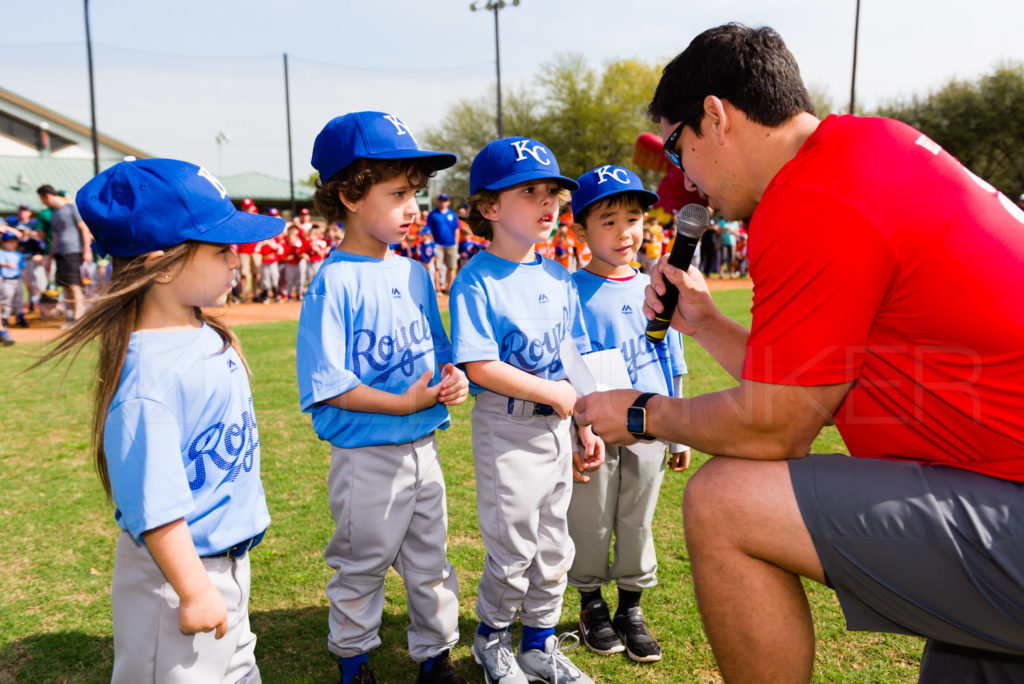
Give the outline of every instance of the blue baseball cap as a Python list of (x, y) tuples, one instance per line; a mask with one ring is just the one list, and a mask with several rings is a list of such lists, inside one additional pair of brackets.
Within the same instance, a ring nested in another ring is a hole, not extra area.
[(0, 242), (4, 242), (10, 240), (18, 240), (18, 235), (14, 233), (9, 231), (4, 231), (0, 237)]
[(574, 213), (578, 214), (583, 212), (590, 205), (613, 195), (627, 192), (638, 193), (641, 197), (641, 203), (649, 207), (656, 203), (660, 199), (657, 194), (644, 188), (643, 183), (636, 173), (626, 168), (614, 165), (602, 165), (583, 174), (578, 180), (579, 189), (572, 196)]
[(82, 217), (90, 229), (100, 250), (115, 257), (132, 257), (173, 246), (191, 240), (220, 244), (250, 243), (276, 236), (284, 227), (284, 220), (240, 211), (235, 208), (222, 184), (204, 168), (187, 162), (169, 159), (141, 159), (127, 158), (89, 180), (76, 194), (76, 204)]
[(477, 154), (472, 163), (470, 174), (470, 193), (475, 195), (480, 189), (499, 190), (529, 181), (551, 179), (570, 190), (574, 190), (579, 186), (574, 180), (561, 175), (557, 161), (553, 153), (544, 145), (532, 139), (524, 137), (508, 137), (491, 142)]
[(411, 132), (397, 116), (376, 111), (364, 111), (351, 113), (337, 117), (328, 122), (317, 136), (314, 143), (311, 164), (318, 172), (323, 181), (328, 180), (360, 158), (377, 159), (423, 159), (432, 163), (435, 171), (455, 165), (457, 159), (454, 154), (420, 150)]

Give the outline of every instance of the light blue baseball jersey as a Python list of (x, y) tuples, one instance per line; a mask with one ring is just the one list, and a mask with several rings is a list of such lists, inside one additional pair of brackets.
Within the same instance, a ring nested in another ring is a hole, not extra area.
[[(558, 263), (535, 254), (535, 261), (528, 263), (514, 263), (482, 250), (456, 276), (451, 290), (450, 307), (455, 363), (460, 364), (474, 361), (499, 360), (544, 379), (558, 380), (567, 378), (560, 358), (559, 347), (566, 334), (570, 335), (581, 353), (589, 352), (591, 347), (581, 314), (577, 291), (568, 271)], [(470, 392), (475, 395), (485, 388), (471, 383)]]
[(399, 416), (344, 410), (323, 402), (361, 385), (401, 395), (426, 371), (433, 371), (431, 385), (440, 381), (439, 366), (451, 362), (451, 347), (445, 331), (428, 271), (411, 259), (395, 256), (384, 260), (347, 253), (336, 248), (325, 261), (307, 289), (300, 314), (296, 360), (301, 409), (312, 414), (313, 425), (319, 437), (340, 448), (411, 442), (450, 424), (450, 416), (441, 402), (413, 414)]
[(615, 280), (602, 277), (581, 269), (572, 275), (578, 290), (585, 324), (595, 351), (618, 347), (624, 357), (633, 387), (637, 390), (671, 396), (673, 392), (671, 378), (686, 374), (687, 370), (683, 356), (681, 333), (671, 328), (666, 336), (667, 344), (653, 345), (646, 338), (647, 318), (643, 315), (644, 291), (651, 278), (639, 272), (629, 280)]
[(25, 255), (21, 252), (4, 250), (0, 249), (0, 264), (4, 264), (0, 269), (0, 277), (12, 279), (20, 277), (24, 266)]
[(260, 476), (259, 438), (247, 373), (237, 353), (231, 347), (222, 352), (223, 342), (215, 330), (205, 325), (199, 329), (173, 332), (143, 331), (132, 333), (120, 383), (107, 415), (104, 432), (104, 448), (118, 525), (138, 540), (142, 533), (184, 517), (199, 555), (219, 553), (266, 530), (270, 520)]

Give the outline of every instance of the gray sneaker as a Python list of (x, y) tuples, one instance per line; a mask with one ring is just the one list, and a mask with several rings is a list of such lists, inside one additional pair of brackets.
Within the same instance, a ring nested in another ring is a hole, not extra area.
[(568, 651), (579, 644), (580, 640), (576, 632), (568, 632), (557, 636), (551, 635), (546, 638), (543, 649), (520, 650), (516, 659), (527, 680), (545, 682), (549, 684), (594, 684), (593, 680), (581, 671), (562, 653), (563, 641), (571, 639), (572, 643), (563, 648)]
[(518, 666), (516, 657), (513, 651), (510, 632), (506, 629), (484, 636), (476, 633), (471, 650), (475, 662), (483, 667), (486, 684), (527, 684), (528, 680)]

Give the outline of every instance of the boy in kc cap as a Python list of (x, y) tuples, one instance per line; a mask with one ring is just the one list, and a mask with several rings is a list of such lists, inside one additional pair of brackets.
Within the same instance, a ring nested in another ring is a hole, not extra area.
[[(470, 227), (475, 234), (492, 241), (489, 247), (471, 259), (454, 280), (450, 302), (455, 361), (465, 368), (476, 400), (472, 412), (472, 435), (480, 529), (486, 549), (476, 608), (479, 623), (471, 651), (490, 684), (520, 684), (531, 681), (589, 684), (593, 682), (560, 651), (565, 638), (573, 634), (555, 635), (574, 549), (565, 518), (572, 490), (570, 417), (577, 396), (563, 369), (559, 348), (567, 336), (582, 354), (590, 351), (575, 285), (565, 267), (534, 252), (535, 243), (547, 239), (576, 181), (561, 175), (555, 157), (547, 147), (531, 138), (511, 137), (490, 142), (475, 158), (471, 167)], [(603, 447), (586, 428), (581, 435), (592, 458), (599, 464)], [(518, 617), (524, 627), (517, 654), (513, 652), (511, 628)]]
[[(578, 551), (568, 575), (568, 583), (578, 588), (581, 596), (580, 629), (585, 646), (600, 654), (625, 653), (632, 661), (651, 662), (661, 659), (661, 647), (650, 633), (639, 604), (642, 590), (655, 586), (657, 565), (651, 525), (665, 468), (664, 446), (661, 442), (660, 459), (645, 458), (640, 450), (606, 443), (606, 463), (586, 476), (587, 464), (578, 463), (568, 517), (570, 534)], [(681, 396), (682, 375), (686, 373), (680, 332), (672, 330), (665, 345), (652, 345), (645, 336), (647, 320), (642, 311), (645, 289), (651, 279), (630, 266), (642, 241), (647, 208), (657, 202), (658, 195), (647, 190), (635, 172), (615, 165), (602, 165), (583, 174), (573, 195), (575, 236), (590, 247), (592, 259), (572, 276), (579, 293), (586, 328), (594, 349), (620, 349), (634, 389), (669, 396)], [(614, 579), (620, 599), (612, 619), (600, 589)], [(672, 470), (682, 471), (688, 463), (688, 448), (682, 445), (670, 445)], [(608, 562), (614, 534), (614, 563)]]
[(310, 413), (318, 436), (332, 445), (327, 497), (336, 528), (324, 554), (335, 573), (326, 586), (330, 603), (328, 648), (338, 659), (342, 684), (376, 682), (369, 664), (369, 651), (379, 646), (386, 573), (393, 566), (405, 583), (409, 616), (408, 645), (413, 660), (419, 663), (418, 683), (458, 684), (464, 681), (453, 669), (449, 653), (459, 639), (457, 577), (446, 556), (446, 494), (434, 432), (451, 423), (446, 406), (465, 401), (469, 383), (451, 363), (451, 348), (440, 317), (434, 287), (427, 271), (414, 261), (391, 253), (388, 244), (402, 241), (418, 214), (415, 194), (435, 172), (456, 162), (453, 154), (420, 150), (408, 128), (394, 115), (369, 111), (346, 114), (330, 121), (316, 137), (311, 163), (321, 174), (313, 204), (329, 223), (345, 222), (345, 235), (310, 282), (303, 300), (297, 343), (297, 369), (301, 409)]

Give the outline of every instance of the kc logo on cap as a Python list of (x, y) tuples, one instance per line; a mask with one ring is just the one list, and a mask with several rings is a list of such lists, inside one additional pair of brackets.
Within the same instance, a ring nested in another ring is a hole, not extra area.
[(549, 148), (537, 141), (529, 138), (518, 136), (491, 141), (474, 159), (470, 173), (470, 193), (474, 194), (482, 189), (499, 190), (530, 181), (549, 179), (570, 190), (576, 189), (577, 182), (561, 175), (556, 158)]
[(657, 194), (646, 189), (636, 173), (626, 168), (614, 165), (602, 165), (583, 174), (578, 180), (578, 190), (573, 193), (573, 212), (579, 214), (587, 207), (598, 201), (617, 194), (626, 193), (636, 193), (642, 205), (648, 207), (656, 203), (659, 198)]

